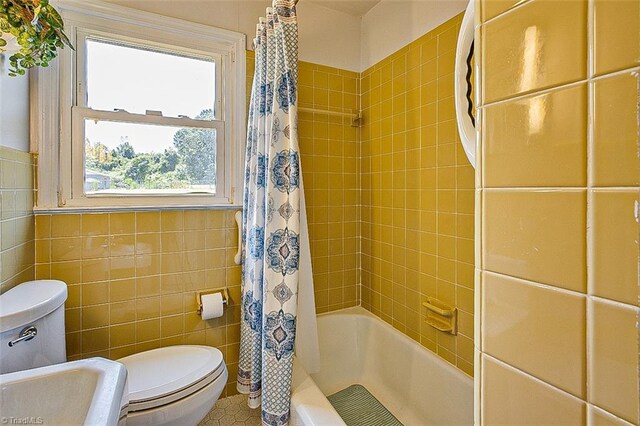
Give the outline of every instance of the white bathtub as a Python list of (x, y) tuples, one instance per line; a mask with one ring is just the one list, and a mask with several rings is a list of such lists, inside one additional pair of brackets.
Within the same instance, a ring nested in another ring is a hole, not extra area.
[(292, 425), (344, 425), (342, 420), (325, 397), (356, 383), (364, 386), (406, 426), (421, 425), (454, 425), (473, 424), (473, 383), (472, 379), (366, 310), (360, 307), (354, 307), (317, 316), (320, 348), (321, 371), (309, 376), (296, 359), (294, 366), (291, 407), (292, 411)]

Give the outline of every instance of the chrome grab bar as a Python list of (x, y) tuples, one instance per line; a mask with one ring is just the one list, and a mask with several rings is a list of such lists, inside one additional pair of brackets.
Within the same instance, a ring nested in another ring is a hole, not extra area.
[(18, 338), (13, 340), (8, 343), (9, 347), (12, 347), (18, 343), (24, 341), (28, 341), (33, 339), (37, 334), (37, 330), (35, 326), (26, 326), (20, 333)]

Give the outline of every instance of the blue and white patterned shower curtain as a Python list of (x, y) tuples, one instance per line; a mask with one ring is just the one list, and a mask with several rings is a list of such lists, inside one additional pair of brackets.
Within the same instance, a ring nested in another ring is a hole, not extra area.
[(267, 9), (267, 17), (257, 25), (257, 35), (255, 41), (255, 69), (248, 122), (242, 240), (243, 252), (241, 341), (238, 375), (238, 391), (249, 395), (249, 407), (256, 408), (262, 404), (262, 420), (264, 425), (286, 425), (289, 421), (290, 400), (297, 307), (300, 253), (300, 182), (301, 178), (297, 123), (297, 20), (294, 0), (274, 0), (271, 8)]

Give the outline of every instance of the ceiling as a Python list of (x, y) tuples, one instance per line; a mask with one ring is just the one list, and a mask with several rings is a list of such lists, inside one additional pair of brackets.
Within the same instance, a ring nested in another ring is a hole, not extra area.
[(301, 1), (305, 1), (334, 10), (356, 16), (361, 17), (367, 13), (371, 9), (381, 1), (379, 0), (331, 0), (327, 1), (317, 0), (299, 0)]

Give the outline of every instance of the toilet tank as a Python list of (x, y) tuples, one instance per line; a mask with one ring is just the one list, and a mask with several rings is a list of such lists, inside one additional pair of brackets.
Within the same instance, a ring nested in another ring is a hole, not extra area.
[[(65, 328), (64, 317), (64, 306), (67, 296), (67, 287), (64, 282), (55, 280), (36, 280), (20, 284), (0, 295), (0, 370), (1, 374), (66, 362)], [(35, 328), (35, 336), (28, 339), (20, 339), (21, 336), (32, 336)]]

